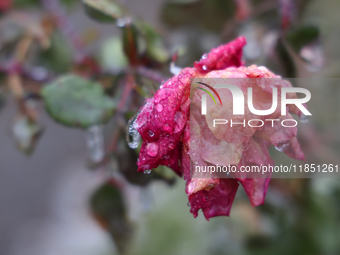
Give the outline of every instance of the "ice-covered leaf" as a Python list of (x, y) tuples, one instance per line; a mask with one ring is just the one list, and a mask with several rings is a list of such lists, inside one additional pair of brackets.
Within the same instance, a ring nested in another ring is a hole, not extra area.
[(56, 120), (56, 121), (65, 125), (86, 128), (92, 125), (103, 123), (107, 121), (113, 114), (115, 107), (115, 103), (112, 99), (105, 95), (104, 91), (100, 84), (74, 75), (64, 75), (42, 89), (42, 95), (44, 99), (46, 108), (51, 117)]

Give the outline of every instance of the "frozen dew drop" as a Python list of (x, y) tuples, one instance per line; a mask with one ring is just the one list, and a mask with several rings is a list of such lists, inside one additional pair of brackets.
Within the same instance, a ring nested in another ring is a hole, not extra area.
[(141, 137), (139, 133), (135, 127), (135, 123), (137, 118), (136, 115), (129, 120), (128, 125), (126, 136), (126, 138), (128, 145), (131, 149), (135, 149), (139, 146), (141, 139)]
[(102, 126), (98, 125), (93, 125), (87, 129), (86, 138), (86, 143), (89, 155), (89, 159), (90, 159), (92, 163), (99, 163), (103, 160), (105, 155), (104, 144), (104, 139), (103, 130)]
[(202, 55), (201, 59), (203, 60), (207, 58), (208, 57), (208, 53), (207, 55), (206, 53)]
[(144, 170), (143, 173), (145, 174), (149, 174), (153, 171), (150, 169), (148, 170)]

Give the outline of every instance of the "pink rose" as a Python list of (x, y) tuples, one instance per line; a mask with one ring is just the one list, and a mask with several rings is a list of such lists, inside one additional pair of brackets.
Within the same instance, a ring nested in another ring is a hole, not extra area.
[[(138, 163), (138, 171), (144, 171), (163, 165), (170, 167), (187, 181), (186, 190), (191, 207), (190, 211), (197, 217), (198, 210), (202, 209), (206, 219), (216, 216), (229, 214), (239, 183), (243, 186), (253, 206), (263, 204), (270, 178), (270, 174), (261, 178), (250, 178), (247, 174), (229, 176), (232, 178), (217, 178), (216, 176), (190, 175), (192, 163), (202, 166), (209, 165), (233, 165), (238, 167), (250, 165), (273, 164), (268, 151), (270, 144), (280, 148), (289, 156), (296, 159), (305, 159), (296, 137), (298, 128), (284, 128), (278, 125), (272, 127), (270, 122), (261, 127), (245, 127), (231, 128), (224, 125), (211, 126), (211, 114), (201, 115), (200, 106), (202, 90), (195, 90), (192, 94), (192, 100), (190, 100), (190, 78), (242, 78), (239, 83), (234, 84), (243, 90), (249, 87), (253, 87), (254, 108), (259, 109), (268, 109), (268, 105), (272, 100), (272, 87), (285, 87), (291, 85), (265, 68), (256, 66), (244, 67), (242, 60), (242, 49), (246, 42), (244, 37), (240, 37), (232, 42), (214, 49), (208, 54), (204, 54), (201, 60), (195, 63), (193, 68), (184, 68), (178, 76), (174, 76), (162, 85), (153, 98), (148, 98), (140, 111), (134, 125), (140, 134), (143, 140)], [(215, 106), (213, 100), (207, 100), (208, 107), (219, 119), (235, 119), (231, 110), (231, 104), (226, 103), (219, 107)], [(220, 90), (219, 93), (223, 102), (231, 102), (230, 93)], [(287, 116), (281, 116), (279, 110), (265, 118), (291, 118), (290, 112)], [(263, 116), (252, 115), (248, 110), (242, 118), (249, 119), (263, 119)], [(299, 109), (290, 105), (288, 111), (295, 114), (300, 115)], [(260, 79), (262, 78), (275, 78), (276, 82), (272, 84), (273, 79)], [(259, 78), (257, 79), (243, 79), (245, 78)], [(190, 123), (193, 127), (190, 131)]]

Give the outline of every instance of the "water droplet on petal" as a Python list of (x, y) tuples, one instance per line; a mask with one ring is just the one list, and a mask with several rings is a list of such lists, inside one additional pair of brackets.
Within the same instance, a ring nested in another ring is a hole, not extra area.
[(156, 107), (157, 112), (162, 112), (163, 110), (163, 105), (161, 104), (157, 104)]
[(170, 128), (171, 127), (167, 124), (166, 123), (163, 127), (164, 130), (168, 131)]
[(289, 147), (290, 143), (290, 141), (287, 141), (279, 143), (276, 147), (275, 145), (275, 149), (279, 151), (279, 152), (283, 152), (284, 151)]
[(203, 60), (207, 58), (208, 57), (208, 53), (207, 55), (206, 53), (202, 55), (201, 59)]
[(187, 206), (190, 207), (191, 207), (191, 206), (190, 202), (187, 202)]
[(170, 142), (168, 145), (169, 150), (170, 149), (174, 149), (174, 143)]
[(151, 130), (149, 130), (148, 133), (150, 137), (153, 137), (154, 136), (154, 132)]
[(158, 147), (159, 147), (157, 142), (153, 142), (155, 143), (148, 143), (146, 146), (146, 150), (148, 155), (152, 157), (155, 157), (157, 155), (158, 151)]
[(145, 174), (149, 174), (153, 171), (150, 169), (148, 170), (144, 170), (143, 173)]
[(202, 68), (205, 72), (207, 69), (208, 69), (206, 65), (203, 65)]

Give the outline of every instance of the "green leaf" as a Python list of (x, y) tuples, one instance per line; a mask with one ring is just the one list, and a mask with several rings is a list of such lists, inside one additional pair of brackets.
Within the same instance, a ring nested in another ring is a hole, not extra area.
[(163, 63), (169, 60), (170, 59), (170, 55), (165, 46), (162, 36), (151, 24), (142, 21), (137, 23), (136, 24), (137, 28), (140, 30), (146, 42), (146, 49), (148, 56), (152, 59), (157, 61), (161, 63)]
[(123, 51), (123, 47), (121, 39), (118, 37), (113, 37), (109, 38), (104, 41), (100, 50), (100, 61), (101, 65), (104, 69), (105, 70), (120, 70), (126, 67), (128, 63), (128, 61)]
[(90, 200), (91, 208), (93, 214), (100, 224), (107, 230), (108, 230), (116, 244), (118, 250), (121, 254), (124, 253), (130, 244), (133, 229), (131, 224), (127, 218), (126, 213), (127, 215), (126, 209), (123, 198), (122, 193), (119, 188), (110, 183), (105, 183), (95, 191)]
[(108, 219), (113, 216), (121, 217), (125, 217), (126, 210), (121, 192), (118, 188), (111, 184), (107, 183), (97, 189), (94, 193), (91, 198), (91, 206), (93, 213), (103, 218)]
[(234, 15), (236, 8), (234, 1), (207, 0), (203, 1), (184, 1), (188, 3), (186, 3), (182, 0), (178, 1), (167, 1), (163, 6), (161, 13), (161, 17), (163, 22), (168, 26), (175, 28), (179, 28), (185, 26), (197, 27), (207, 30), (220, 33), (221, 30), (225, 24), (226, 21), (231, 20)]
[(100, 84), (92, 81), (86, 80), (78, 76), (72, 75), (65, 75), (43, 88), (42, 93), (45, 102), (45, 106), (48, 112), (54, 120), (65, 125), (86, 128), (92, 125), (106, 122), (113, 114), (115, 107), (115, 103), (112, 99), (105, 95), (104, 91)]
[[(14, 0), (13, 3), (14, 7), (17, 8), (29, 8), (36, 7), (41, 5), (41, 1), (33, 0)], [(60, 2), (66, 6), (69, 7), (73, 6), (76, 2), (76, 0), (61, 0)]]
[(313, 26), (305, 26), (296, 29), (287, 34), (287, 40), (296, 52), (299, 52), (302, 47), (318, 39), (320, 35), (319, 29), (317, 27)]
[(120, 18), (125, 17), (128, 13), (128, 12), (119, 2), (112, 0), (82, 0), (83, 3), (85, 7), (85, 9), (88, 15), (92, 18), (100, 22), (113, 22)]
[(139, 32), (135, 25), (129, 22), (127, 22), (121, 27), (123, 34), (123, 49), (125, 54), (129, 60), (130, 65), (134, 66), (139, 64), (140, 58), (140, 50), (141, 40), (139, 40)]
[(71, 69), (73, 59), (73, 55), (72, 51), (70, 47), (63, 36), (59, 32), (54, 32), (51, 38), (51, 46), (47, 50), (39, 52), (40, 54), (37, 65), (46, 67), (48, 69), (52, 70), (56, 72), (65, 72)]

